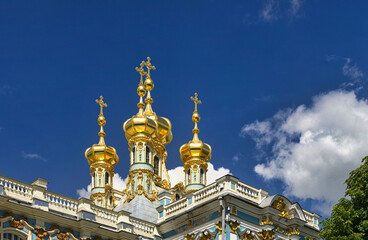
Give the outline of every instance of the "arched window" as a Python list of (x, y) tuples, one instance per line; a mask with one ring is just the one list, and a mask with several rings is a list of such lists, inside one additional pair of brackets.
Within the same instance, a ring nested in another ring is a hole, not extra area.
[(180, 196), (177, 192), (175, 196), (176, 201), (180, 199)]
[(111, 205), (113, 200), (112, 196), (110, 196), (109, 201), (109, 202)]
[(109, 174), (107, 171), (105, 174), (105, 185), (109, 183)]
[(25, 238), (26, 237), (16, 235), (11, 233), (3, 233), (3, 240), (24, 240)]
[(159, 175), (159, 159), (156, 155), (154, 158), (154, 174)]
[(95, 172), (93, 172), (92, 177), (92, 187), (95, 187), (96, 183), (95, 185), (95, 174), (96, 176)]
[(204, 172), (202, 167), (200, 170), (200, 183), (203, 184), (204, 184)]
[(134, 164), (135, 160), (135, 147), (133, 147), (132, 152), (132, 161)]
[(146, 147), (146, 163), (149, 163), (150, 158), (149, 160), (150, 149), (147, 145)]
[(191, 178), (190, 169), (188, 169), (187, 174), (187, 181), (189, 185), (191, 182)]

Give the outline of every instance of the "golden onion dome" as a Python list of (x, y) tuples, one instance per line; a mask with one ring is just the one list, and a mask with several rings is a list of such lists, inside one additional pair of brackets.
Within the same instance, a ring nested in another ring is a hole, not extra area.
[(156, 138), (158, 134), (158, 126), (157, 122), (143, 115), (142, 116), (136, 115), (124, 122), (123, 127), (127, 140), (128, 140), (136, 134), (139, 133), (143, 133), (152, 137), (152, 138)]
[(88, 161), (89, 165), (97, 164), (101, 163), (102, 164), (107, 164), (112, 166), (118, 163), (119, 162), (119, 158), (117, 154), (115, 149), (112, 147), (106, 146), (104, 139), (105, 133), (103, 130), (103, 126), (106, 124), (106, 120), (103, 114), (103, 107), (107, 107), (106, 103), (103, 102), (103, 98), (104, 97), (100, 96), (100, 100), (96, 100), (96, 101), (100, 106), (100, 113), (97, 121), (100, 126), (100, 131), (98, 134), (100, 137), (99, 143), (94, 145), (86, 150), (85, 152), (85, 156)]
[(88, 162), (89, 165), (101, 163), (101, 164), (106, 163), (110, 165), (115, 165), (119, 162), (119, 158), (117, 154), (115, 148), (111, 147), (105, 145), (95, 144), (92, 147), (88, 148), (85, 152), (85, 157), (87, 158)]
[[(171, 126), (171, 122), (166, 118), (158, 116), (153, 112), (152, 107), (153, 100), (150, 93), (153, 89), (154, 85), (153, 81), (150, 76), (150, 71), (151, 69), (155, 70), (155, 66), (150, 63), (150, 58), (148, 57), (146, 62), (143, 61), (140, 65), (140, 68), (136, 67), (136, 69), (140, 74), (141, 78), (138, 87), (137, 92), (140, 98), (140, 101), (137, 105), (139, 109), (138, 113), (136, 115), (124, 122), (123, 127), (125, 134), (127, 140), (128, 140), (137, 134), (144, 134), (160, 142), (165, 145), (171, 142), (172, 138)], [(147, 91), (147, 96), (145, 100), (146, 106), (143, 102), (143, 98), (145, 95)], [(147, 71), (146, 73), (142, 67), (146, 66)], [(144, 82), (143, 84), (143, 76), (147, 76)], [(145, 105), (146, 107), (144, 111)]]
[(200, 119), (200, 116), (197, 110), (197, 104), (201, 104), (201, 101), (197, 98), (198, 94), (196, 93), (195, 92), (195, 97), (191, 97), (191, 100), (194, 101), (195, 105), (195, 109), (192, 116), (192, 120), (195, 124), (195, 126), (193, 130), (192, 131), (194, 135), (192, 140), (185, 144), (181, 146), (179, 151), (180, 153), (180, 157), (181, 159), (184, 163), (190, 160), (199, 160), (203, 161), (208, 162), (211, 160), (212, 154), (211, 156), (212, 151), (211, 146), (208, 144), (201, 141), (198, 136), (199, 131), (197, 122), (198, 123)]
[(184, 163), (190, 160), (201, 160), (207, 162), (211, 161), (211, 154), (212, 150), (210, 145), (199, 140), (200, 141), (189, 141), (188, 143), (181, 146), (179, 151), (180, 153), (180, 157), (181, 159)]

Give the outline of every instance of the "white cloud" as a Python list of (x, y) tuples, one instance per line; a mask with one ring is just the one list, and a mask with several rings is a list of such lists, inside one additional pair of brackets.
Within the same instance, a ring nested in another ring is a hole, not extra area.
[(295, 17), (299, 16), (299, 14), (303, 1), (304, 0), (291, 0), (290, 3), (290, 11), (291, 15)]
[(91, 185), (90, 183), (87, 187), (87, 191), (85, 188), (79, 189), (77, 191), (78, 197), (81, 198), (90, 198), (91, 192)]
[(289, 4), (287, 8), (283, 1), (277, 0), (266, 0), (263, 5), (261, 9), (259, 14), (259, 18), (263, 21), (267, 22), (271, 22), (287, 17), (292, 18), (296, 18), (301, 16), (300, 12), (304, 1), (302, 0), (289, 0)]
[[(117, 190), (121, 191), (126, 188), (126, 186), (127, 178), (123, 179), (118, 173), (115, 173), (113, 179), (113, 188)], [(85, 198), (89, 198), (91, 194), (91, 184), (89, 184), (86, 188), (82, 188), (77, 190), (77, 194), (79, 198), (83, 197)]]
[(262, 136), (260, 137), (254, 138), (257, 148), (261, 148), (264, 144), (269, 144), (273, 138), (273, 134), (271, 130), (271, 124), (269, 121), (265, 121), (259, 122), (258, 120), (253, 123), (245, 125), (242, 129), (240, 135), (244, 136), (250, 133), (256, 133), (258, 136)]
[(277, 14), (278, 8), (278, 2), (274, 0), (268, 0), (263, 6), (263, 7), (260, 12), (260, 18), (265, 21), (267, 22), (271, 22), (277, 19), (278, 17), (278, 12)]
[[(208, 164), (207, 181), (207, 185), (212, 183), (216, 181), (215, 180), (225, 175), (230, 174), (230, 170), (225, 168), (221, 167), (217, 169), (214, 168), (213, 164), (209, 163)], [(174, 169), (168, 170), (168, 172), (172, 187), (176, 185), (177, 183), (186, 181), (185, 180), (184, 169), (184, 167), (180, 166)]]
[(243, 154), (239, 153), (238, 153), (232, 157), (232, 164), (235, 165), (238, 161), (239, 163), (239, 161), (243, 156)]
[(38, 159), (43, 161), (46, 162), (46, 159), (38, 154), (34, 153), (28, 153), (22, 152), (22, 157), (26, 159)]
[(339, 61), (343, 60), (345, 62), (343, 66), (342, 67), (342, 72), (344, 76), (349, 80), (347, 81), (342, 83), (340, 87), (347, 90), (352, 89), (357, 92), (358, 91), (362, 89), (365, 83), (366, 82), (362, 81), (365, 76), (364, 72), (361, 70), (357, 64), (352, 64), (352, 59), (350, 58), (334, 55), (327, 55), (325, 59), (329, 62), (335, 61)]
[(345, 76), (353, 80), (357, 80), (365, 76), (364, 75), (364, 74), (355, 63), (354, 65), (351, 64), (351, 60), (350, 58), (346, 58), (346, 61), (342, 69), (344, 76)]
[(113, 188), (118, 190), (121, 191), (126, 188), (127, 176), (124, 180), (118, 173), (115, 173), (113, 179)]
[[(256, 165), (254, 171), (266, 180), (279, 179), (285, 183), (284, 194), (304, 199), (310, 198), (318, 200), (323, 204), (331, 205), (344, 195), (345, 187), (344, 182), (350, 171), (358, 167), (363, 157), (368, 154), (368, 104), (366, 99), (357, 99), (354, 92), (347, 92), (338, 90), (326, 93), (314, 98), (311, 106), (302, 105), (293, 110), (281, 111), (270, 119), (245, 125), (240, 132), (242, 136), (251, 135), (259, 148), (272, 146), (272, 156), (268, 162)], [(331, 209), (326, 209), (326, 213)]]

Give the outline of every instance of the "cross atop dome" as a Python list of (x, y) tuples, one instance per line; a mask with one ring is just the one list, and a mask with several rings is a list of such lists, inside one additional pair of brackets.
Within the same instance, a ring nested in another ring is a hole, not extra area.
[(193, 95), (196, 97), (192, 97), (192, 95), (190, 99), (195, 103), (195, 108), (194, 112), (197, 112), (197, 104), (202, 104), (201, 100), (198, 99), (198, 94), (196, 93)]
[(150, 78), (150, 70), (153, 69), (151, 70), (156, 70), (155, 66), (152, 65), (150, 61), (151, 61), (150, 57), (147, 57), (147, 62), (143, 62), (145, 61), (141, 62), (146, 66), (147, 70), (147, 78)]
[(96, 104), (97, 102), (100, 106), (100, 115), (104, 116), (103, 115), (103, 107), (107, 107), (107, 105), (103, 100), (103, 96), (100, 96), (100, 100), (96, 99)]
[(142, 61), (139, 68), (137, 66), (135, 69), (138, 73), (139, 71), (140, 77), (140, 84), (143, 85), (143, 76), (147, 75), (147, 71), (146, 73), (143, 68), (144, 64), (144, 61)]

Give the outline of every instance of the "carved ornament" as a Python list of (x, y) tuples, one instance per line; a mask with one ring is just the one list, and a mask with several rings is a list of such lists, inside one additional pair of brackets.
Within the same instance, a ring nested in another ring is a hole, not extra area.
[(286, 209), (286, 204), (284, 203), (284, 199), (280, 197), (272, 203), (272, 207), (280, 211), (279, 216), (283, 218), (289, 219), (290, 217), (290, 215)]
[(268, 216), (265, 216), (262, 218), (261, 225), (267, 225), (265, 224), (273, 225), (273, 221), (271, 216), (267, 217)]
[(220, 221), (216, 224), (216, 228), (218, 231), (218, 235), (221, 235), (222, 233), (222, 222)]
[(47, 235), (48, 234), (46, 230), (42, 228), (35, 228), (35, 230), (36, 240), (43, 240)]
[(265, 230), (263, 231), (258, 233), (258, 236), (263, 240), (272, 240), (270, 239), (274, 238), (275, 234), (272, 230)]
[(193, 233), (191, 234), (187, 234), (184, 238), (184, 240), (194, 240), (194, 234)]
[(240, 227), (240, 223), (237, 221), (229, 221), (230, 231), (231, 233), (236, 234), (237, 234), (237, 231)]

